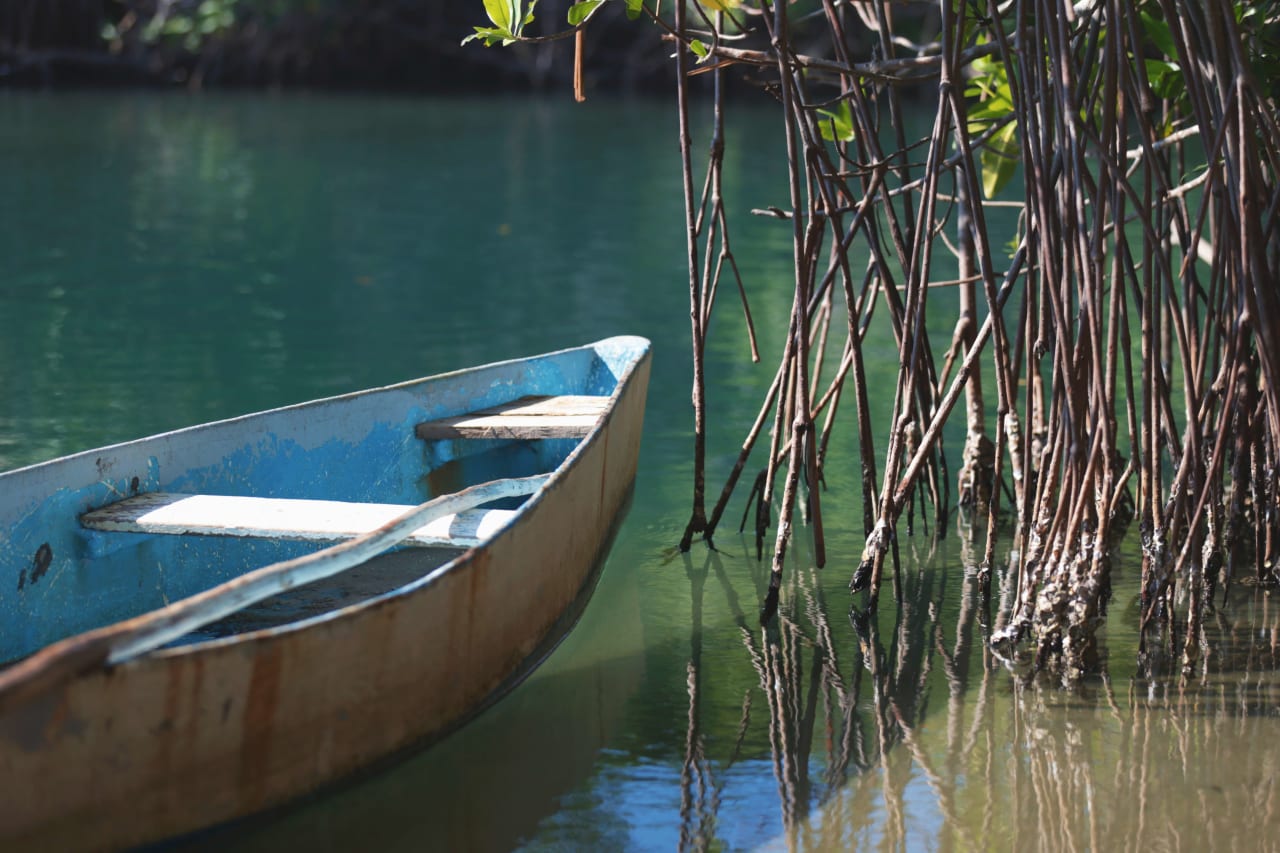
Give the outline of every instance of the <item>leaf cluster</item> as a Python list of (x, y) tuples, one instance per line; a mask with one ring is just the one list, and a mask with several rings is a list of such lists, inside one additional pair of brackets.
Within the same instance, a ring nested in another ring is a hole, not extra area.
[[(479, 40), (487, 47), (499, 44), (506, 46), (523, 40), (523, 31), (534, 19), (534, 8), (539, 0), (484, 0), (484, 8), (492, 26), (474, 26), (475, 32), (462, 40), (462, 45), (474, 40)], [(570, 6), (567, 15), (567, 22), (570, 27), (581, 27), (607, 0), (579, 0)], [(628, 19), (638, 18), (643, 10), (643, 0), (622, 0), (626, 3)]]

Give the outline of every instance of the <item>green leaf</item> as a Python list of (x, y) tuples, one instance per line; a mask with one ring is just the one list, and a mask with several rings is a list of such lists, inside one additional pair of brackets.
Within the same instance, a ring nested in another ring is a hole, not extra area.
[(636, 20), (643, 12), (643, 0), (626, 0), (626, 13), (629, 20)]
[(698, 39), (693, 39), (689, 45), (691, 51), (701, 59), (705, 59), (709, 56), (709, 51), (706, 45)]
[(524, 0), (484, 0), (484, 7), (493, 27), (475, 27), (477, 33), (462, 40), (464, 44), (473, 39), (482, 39), (488, 47), (500, 41), (505, 45), (519, 39), (523, 28), (534, 20), (534, 9), (538, 0), (530, 0), (526, 10)]
[(1021, 150), (1016, 138), (1017, 124), (1011, 123), (1004, 126), (991, 137), (981, 152), (980, 158), (982, 169), (983, 191), (986, 198), (992, 199), (1007, 185), (1016, 172)]
[(816, 111), (827, 119), (819, 122), (819, 131), (825, 140), (834, 142), (839, 141), (848, 142), (853, 141), (855, 135), (850, 107), (847, 101), (841, 101), (834, 111), (820, 109)]
[(1021, 235), (1015, 232), (1004, 245), (1004, 249), (1008, 257), (1011, 258), (1015, 255), (1021, 243)]
[(983, 101), (969, 108), (968, 117), (971, 121), (984, 124), (1003, 118), (1011, 112), (1011, 105), (997, 100)]
[[(965, 91), (966, 96), (971, 99), (967, 111), (970, 133), (981, 134), (994, 122), (1007, 117), (1014, 111), (1014, 103), (1006, 65), (989, 57), (981, 57), (972, 64), (973, 75)], [(984, 177), (989, 171), (984, 165)]]
[(568, 23), (572, 26), (578, 26), (590, 16), (599, 6), (603, 4), (604, 0), (581, 0), (572, 5), (568, 11)]
[[(509, 33), (517, 17), (513, 14), (515, 5), (511, 0), (484, 0), (484, 7), (489, 18), (495, 24), (495, 28)], [(482, 28), (476, 28), (478, 32)]]
[(1162, 99), (1176, 100), (1187, 91), (1179, 63), (1148, 59), (1144, 61), (1149, 83), (1154, 94)]
[(1167, 22), (1146, 12), (1139, 13), (1145, 34), (1166, 57), (1177, 58), (1177, 54), (1170, 27)]
[(499, 43), (506, 45), (514, 42), (517, 38), (514, 34), (507, 30), (489, 27), (475, 27), (476, 32), (462, 40), (461, 44), (465, 45), (470, 41), (478, 39), (482, 41), (487, 48)]

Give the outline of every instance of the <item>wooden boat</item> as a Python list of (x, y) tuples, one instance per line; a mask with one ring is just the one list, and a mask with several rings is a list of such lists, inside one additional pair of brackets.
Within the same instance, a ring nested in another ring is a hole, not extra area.
[(0, 660), (14, 661), (0, 673), (0, 847), (111, 848), (146, 843), (270, 808), (450, 731), (530, 671), (562, 631), (605, 552), (634, 480), (649, 368), (649, 342), (625, 336), (585, 346), (184, 429), (0, 474)]

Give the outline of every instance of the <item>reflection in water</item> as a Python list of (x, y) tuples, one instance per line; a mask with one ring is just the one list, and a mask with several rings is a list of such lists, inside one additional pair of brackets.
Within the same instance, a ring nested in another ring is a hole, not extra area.
[[(757, 628), (740, 607), (757, 594), (740, 595), (720, 553), (708, 552), (701, 567), (685, 557), (692, 607), (687, 728), (681, 777), (680, 850), (742, 847), (795, 850), (882, 849), (1148, 850), (1278, 849), (1280, 760), (1270, 745), (1280, 713), (1280, 611), (1263, 592), (1244, 591), (1216, 616), (1212, 673), (1196, 685), (1132, 675), (1118, 684), (1105, 672), (1073, 693), (1007, 666), (989, 650), (991, 604), (982, 599), (974, 572), (903, 571), (899, 601), (873, 617), (853, 607), (847, 620), (833, 621), (821, 572), (793, 565), (785, 608), (771, 627)], [(740, 640), (739, 663), (752, 668), (758, 682), (742, 696), (740, 720), (728, 759), (719, 764), (707, 757), (703, 614), (713, 596), (728, 608)], [(731, 772), (745, 745), (764, 740), (776, 785), (776, 835), (743, 840), (723, 806), (736, 798)], [(960, 576), (959, 595), (946, 587)]]
[[(755, 611), (768, 576), (750, 543), (721, 530), (718, 553), (698, 548), (682, 563), (660, 557), (680, 537), (689, 489), (687, 326), (671, 321), (688, 309), (672, 137), (676, 117), (665, 102), (594, 103), (583, 109), (562, 100), (103, 95), (45, 96), (0, 92), (0, 156), (13, 164), (0, 193), (0, 314), (12, 319), (0, 341), (0, 469), (197, 422), (627, 332), (653, 338), (655, 355), (636, 501), (582, 622), (550, 660), (510, 696), (450, 738), (357, 786), (191, 842), (200, 849), (741, 850), (1166, 848), (1265, 849), (1280, 839), (1273, 803), (1280, 743), (1276, 680), (1280, 619), (1268, 596), (1238, 585), (1212, 618), (1207, 675), (1189, 687), (1134, 672), (1138, 593), (1134, 555), (1116, 560), (1102, 675), (1069, 695), (1033, 683), (989, 653), (986, 640), (1012, 605), (1015, 593), (996, 566), (989, 604), (981, 598), (964, 539), (903, 538), (901, 569), (874, 617), (848, 613), (847, 570), (863, 549), (856, 470), (828, 466), (829, 505), (851, 509), (823, 517), (831, 568), (817, 573), (798, 535), (777, 624), (762, 632)], [(735, 242), (761, 336), (762, 366), (743, 358), (740, 316), (726, 312), (708, 343), (708, 375), (724, 440), (708, 448), (709, 465), (727, 470), (766, 390), (783, 345), (793, 292), (790, 228), (770, 218), (747, 217)], [(725, 156), (726, 199), (745, 208), (786, 199), (785, 159), (770, 105), (730, 115), (729, 137), (751, 140)], [(893, 387), (899, 348), (889, 333), (865, 342), (871, 387)], [(836, 425), (829, 450), (832, 460), (857, 460), (856, 430)], [(946, 316), (957, 297), (945, 289), (929, 299)], [(889, 418), (888, 402), (871, 399), (873, 419)], [(1155, 646), (1148, 673), (1166, 671)]]
[[(453, 850), (478, 852), (511, 850), (536, 833), (540, 823), (558, 810), (573, 811), (573, 796), (622, 725), (626, 703), (634, 698), (644, 674), (644, 663), (632, 641), (639, 628), (635, 576), (617, 573), (602, 578), (589, 606), (557, 652), (512, 693), (448, 738), (351, 784), (342, 784), (304, 803), (199, 834), (172, 847), (191, 851), (366, 850), (389, 851)], [(584, 823), (598, 839), (607, 839), (610, 829), (587, 802)], [(582, 846), (617, 847), (609, 843), (592, 844), (579, 840)]]

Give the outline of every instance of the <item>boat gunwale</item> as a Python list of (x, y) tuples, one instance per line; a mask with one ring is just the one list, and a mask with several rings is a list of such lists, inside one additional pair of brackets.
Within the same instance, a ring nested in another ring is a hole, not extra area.
[[(458, 378), (478, 371), (509, 366), (535, 359), (548, 359), (596, 349), (607, 343), (628, 340), (649, 342), (640, 336), (620, 335), (606, 338), (590, 343), (532, 355), (501, 360), (413, 378), (379, 386), (336, 394), (175, 428), (144, 436), (93, 447), (11, 469), (0, 471), (0, 481), (46, 467), (63, 464), (109, 451), (115, 451), (214, 427), (225, 427), (263, 417), (289, 413), (297, 410), (347, 401), (389, 392), (408, 390), (425, 383)], [(650, 351), (647, 344), (643, 351)], [(624, 379), (619, 378), (619, 386)]]
[[(577, 441), (573, 449), (549, 475), (547, 481), (519, 505), (513, 514), (486, 542), (466, 548), (446, 562), (398, 587), (342, 607), (279, 625), (181, 645), (164, 647), (112, 666), (117, 669), (148, 659), (166, 659), (287, 635), (323, 624), (361, 616), (365, 611), (378, 608), (425, 591), (453, 572), (463, 570), (476, 551), (487, 548), (527, 521), (531, 511), (548, 499), (548, 495), (559, 490), (579, 457), (598, 441), (614, 419), (618, 401), (628, 388), (635, 372), (650, 354), (650, 347), (645, 340), (645, 345), (639, 346), (634, 357), (628, 359), (625, 370), (619, 377), (604, 412), (588, 434)], [(487, 364), (364, 392), (358, 394), (394, 389), (408, 384), (526, 360), (511, 359), (506, 361)], [(615, 336), (594, 343), (543, 354), (552, 356), (595, 348), (602, 343), (630, 338), (638, 342), (645, 339), (629, 336)], [(311, 402), (321, 403), (330, 401), (326, 399)]]

